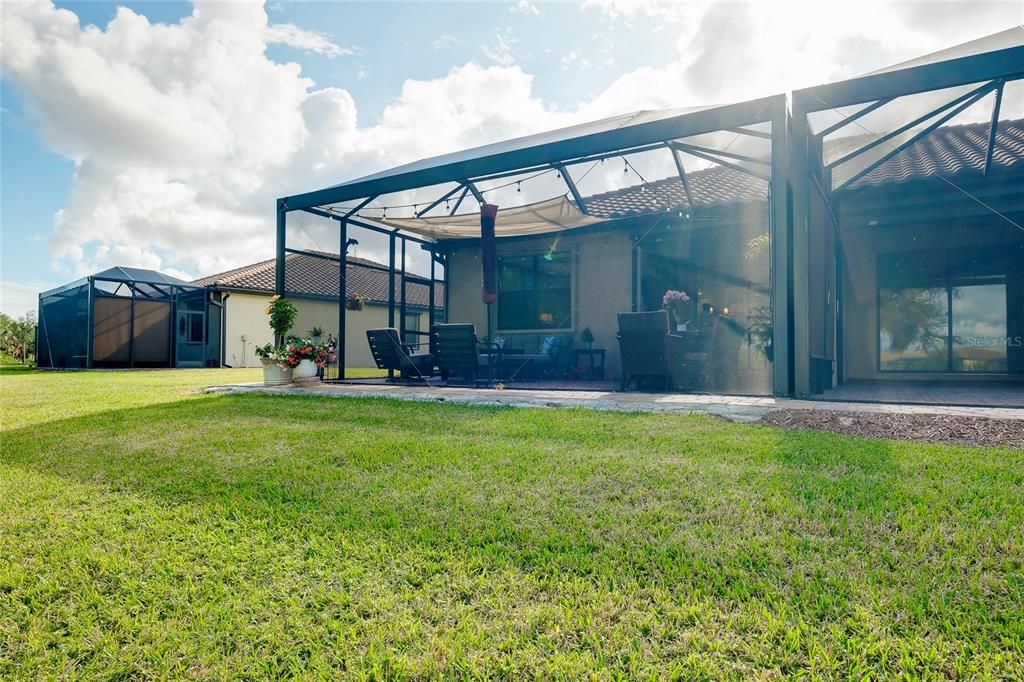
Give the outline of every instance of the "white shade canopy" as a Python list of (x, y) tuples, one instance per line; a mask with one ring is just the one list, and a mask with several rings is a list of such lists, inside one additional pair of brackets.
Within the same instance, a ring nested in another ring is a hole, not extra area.
[[(506, 209), (498, 209), (495, 231), (497, 237), (527, 236), (568, 230), (603, 222), (607, 219), (585, 215), (579, 210), (573, 201), (566, 196)], [(375, 218), (373, 222), (422, 236), (432, 240), (480, 238), (480, 213), (474, 212), (459, 215), (418, 218)]]

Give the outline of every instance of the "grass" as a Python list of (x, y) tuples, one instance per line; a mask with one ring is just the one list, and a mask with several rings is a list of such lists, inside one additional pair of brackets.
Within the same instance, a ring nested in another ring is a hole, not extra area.
[(1024, 665), (1024, 454), (1006, 449), (952, 447), (892, 442), (728, 424), (701, 417), (466, 407), (370, 400), (200, 394), (202, 385), (255, 379), (257, 372), (214, 370), (46, 374), (4, 367), (0, 372), (0, 678), (306, 678), (541, 677), (575, 678), (926, 677), (1016, 677)]

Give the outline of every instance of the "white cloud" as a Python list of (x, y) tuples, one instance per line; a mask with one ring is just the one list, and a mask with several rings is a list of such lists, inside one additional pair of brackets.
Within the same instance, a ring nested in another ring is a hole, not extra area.
[(57, 282), (34, 281), (28, 282), (19, 282), (1, 281), (0, 286), (0, 311), (16, 319), (21, 317), (27, 313), (36, 311), (38, 307), (38, 293), (59, 286)]
[(542, 12), (534, 3), (527, 0), (519, 0), (516, 4), (512, 5), (509, 9), (510, 12), (535, 16), (542, 16)]
[[(192, 15), (173, 25), (154, 24), (122, 6), (106, 28), (82, 27), (73, 13), (44, 2), (4, 4), (2, 73), (21, 93), (49, 148), (77, 162), (70, 197), (55, 218), (50, 250), (56, 262), (82, 274), (115, 264), (137, 265), (192, 275), (207, 274), (268, 257), (273, 253), (274, 198), (305, 191), (420, 158), (637, 109), (714, 103), (772, 93), (873, 69), (1007, 27), (1015, 21), (1008, 5), (943, 5), (940, 9), (881, 5), (866, 11), (859, 5), (796, 6), (688, 5), (671, 10), (681, 18), (671, 26), (678, 50), (676, 60), (626, 73), (593, 97), (564, 112), (546, 105), (533, 91), (533, 77), (515, 65), (515, 40), (503, 31), (486, 50), (494, 66), (468, 63), (432, 80), (408, 80), (374, 125), (359, 127), (357, 101), (342, 87), (319, 87), (301, 74), (298, 64), (273, 62), (265, 53), (274, 32), (259, 5), (201, 1)], [(303, 229), (326, 247), (331, 234), (312, 220)], [(596, 57), (579, 53), (567, 63)], [(374, 253), (374, 244), (366, 242), (362, 253)], [(520, 200), (537, 191), (524, 186)], [(555, 182), (543, 191), (564, 192)]]
[(433, 49), (437, 50), (459, 44), (462, 42), (457, 37), (445, 34), (433, 40), (431, 44)]
[(570, 51), (561, 58), (561, 67), (563, 70), (574, 69), (585, 69), (590, 67), (591, 63), (587, 58), (575, 51)]
[(516, 62), (516, 54), (513, 47), (518, 43), (517, 39), (513, 37), (509, 31), (503, 32), (499, 31), (495, 33), (494, 44), (486, 44), (481, 46), (481, 50), (486, 57), (499, 66), (510, 66)]
[(332, 41), (324, 34), (303, 29), (291, 23), (269, 25), (266, 30), (266, 40), (270, 43), (284, 44), (298, 49), (323, 55), (329, 57), (343, 56), (354, 54), (354, 50), (349, 47), (340, 46)]

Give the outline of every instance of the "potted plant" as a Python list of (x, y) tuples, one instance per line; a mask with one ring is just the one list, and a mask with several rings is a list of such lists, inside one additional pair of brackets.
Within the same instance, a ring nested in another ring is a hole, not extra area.
[(269, 324), (275, 335), (275, 343), (281, 343), (294, 325), (297, 314), (297, 310), (291, 302), (277, 295), (271, 298), (266, 307), (265, 312), (269, 318)]
[(288, 353), (286, 348), (282, 346), (276, 347), (270, 344), (255, 348), (255, 353), (260, 359), (263, 365), (264, 384), (268, 386), (291, 384), (292, 380), (292, 368), (288, 363)]
[(314, 325), (308, 332), (311, 338), (314, 343), (320, 343), (323, 336), (323, 328), (319, 326)]
[(355, 311), (362, 310), (365, 301), (365, 297), (358, 293), (352, 293), (346, 297), (346, 309), (348, 310)]
[(580, 338), (583, 343), (588, 350), (592, 348), (593, 343), (595, 339), (593, 334), (589, 327), (584, 327), (580, 334)]
[(292, 377), (293, 382), (306, 384), (319, 382), (318, 370), (323, 368), (335, 358), (327, 344), (318, 343), (310, 339), (298, 339), (292, 338), (286, 347), (286, 364), (293, 368)]
[(687, 304), (691, 299), (685, 291), (669, 289), (664, 293), (662, 301), (664, 309), (668, 310), (671, 317), (672, 317), (675, 330), (680, 331), (687, 331), (688, 319), (686, 312)]

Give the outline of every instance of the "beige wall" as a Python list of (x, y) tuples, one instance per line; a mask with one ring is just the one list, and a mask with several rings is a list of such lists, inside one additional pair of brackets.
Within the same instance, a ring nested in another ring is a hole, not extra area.
[[(226, 323), (224, 329), (225, 363), (234, 367), (256, 367), (260, 364), (253, 351), (255, 347), (274, 342), (264, 310), (271, 296), (245, 293), (231, 293), (228, 297), (225, 306)], [(388, 306), (366, 305), (359, 311), (346, 311), (346, 366), (351, 367), (375, 367), (374, 361), (369, 351), (365, 333), (367, 329), (388, 326)], [(337, 336), (338, 326), (338, 308), (336, 302), (311, 299), (291, 298), (299, 312), (292, 333), (299, 336), (306, 336), (313, 326), (321, 326), (325, 333)], [(420, 329), (426, 331), (428, 326), (428, 315), (424, 311), (420, 316)], [(244, 334), (246, 341), (241, 341)]]
[[(631, 242), (626, 232), (610, 231), (576, 236), (569, 235), (559, 237), (558, 248), (573, 250), (573, 332), (577, 334), (584, 327), (590, 327), (595, 337), (594, 347), (606, 349), (607, 376), (616, 379), (621, 371), (616, 337), (618, 312), (629, 311), (631, 307)], [(476, 325), (478, 336), (483, 337), (487, 330), (486, 307), (481, 300), (481, 285), (482, 281), (479, 245), (473, 245), (451, 252), (448, 269), (449, 277), (449, 322), (470, 322)], [(550, 248), (554, 236), (550, 235), (532, 240), (498, 243), (498, 256), (517, 254), (543, 253)]]

